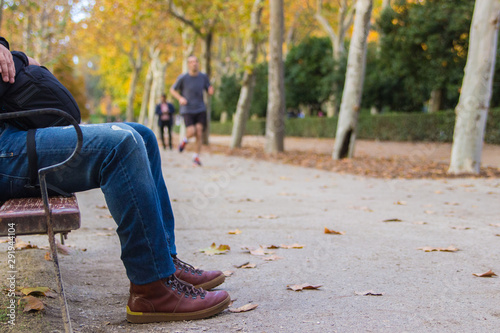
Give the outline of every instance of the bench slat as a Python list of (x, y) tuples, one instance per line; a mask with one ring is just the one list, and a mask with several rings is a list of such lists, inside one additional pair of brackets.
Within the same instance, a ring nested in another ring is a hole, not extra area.
[[(45, 214), (42, 198), (21, 198), (19, 199), (11, 199), (4, 203), (0, 208), (0, 236), (8, 236), (8, 223), (16, 223), (15, 231), (15, 235), (41, 234), (46, 234), (47, 230)], [(68, 198), (64, 197), (49, 197), (49, 203), (52, 210), (54, 233), (67, 232), (80, 228), (80, 214), (77, 201), (75, 195)]]

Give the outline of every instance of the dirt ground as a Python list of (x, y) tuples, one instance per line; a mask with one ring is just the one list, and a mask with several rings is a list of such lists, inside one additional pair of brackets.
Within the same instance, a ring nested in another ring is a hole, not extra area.
[[(197, 321), (134, 325), (125, 321), (125, 307), (128, 297), (128, 282), (120, 258), (120, 248), (115, 229), (100, 189), (77, 194), (82, 214), (82, 228), (69, 234), (70, 255), (59, 255), (74, 332), (377, 332), (492, 332), (498, 330), (500, 319), (498, 277), (482, 278), (472, 275), (490, 270), (499, 273), (500, 243), (500, 179), (493, 175), (477, 178), (436, 179), (423, 177), (410, 179), (343, 173), (255, 158), (257, 152), (228, 155), (224, 147), (228, 137), (212, 137), (213, 147), (202, 154), (203, 168), (192, 167), (190, 152), (166, 151), (162, 153), (164, 173), (176, 217), (177, 243), (180, 258), (204, 269), (217, 269), (234, 272), (220, 288), (227, 290), (234, 301), (232, 308), (255, 302), (259, 306), (253, 311), (241, 313), (224, 312), (212, 318)], [(0, 303), (0, 332), (63, 332), (58, 299), (41, 298), (45, 305), (44, 311), (24, 313), (18, 309), (15, 326), (8, 325), (2, 314), (8, 298), (3, 293)], [(17, 287), (46, 286), (55, 289), (52, 263), (44, 259), (46, 248), (16, 251)], [(446, 145), (405, 146), (392, 143), (358, 142), (359, 151), (396, 161), (414, 151), (424, 151), (423, 156), (436, 163), (446, 159)], [(242, 247), (301, 244), (303, 248), (270, 250), (282, 259), (271, 261), (248, 254)], [(293, 139), (287, 139), (286, 147), (315, 148), (322, 155), (334, 145), (326, 141)], [(213, 243), (230, 245), (231, 250), (225, 255), (208, 256), (198, 251)], [(500, 165), (498, 147), (486, 147), (483, 161), (496, 170)], [(290, 291), (286, 286), (301, 283), (321, 285), (318, 290)], [(42, 248), (48, 245), (46, 235), (20, 238)], [(420, 247), (457, 247), (457, 252), (424, 252)], [(0, 244), (0, 266), (7, 267), (6, 244)], [(6, 268), (0, 270), (0, 285), (6, 285)], [(324, 234), (324, 227), (345, 233), (341, 235)], [(246, 262), (257, 264), (253, 269), (235, 268)], [(383, 296), (358, 296), (369, 290)], [(247, 141), (262, 144), (260, 137)], [(241, 234), (228, 234), (237, 228)]]

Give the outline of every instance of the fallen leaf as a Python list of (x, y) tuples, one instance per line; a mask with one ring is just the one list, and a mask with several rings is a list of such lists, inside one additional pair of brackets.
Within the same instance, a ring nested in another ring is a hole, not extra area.
[(269, 251), (265, 249), (261, 248), (258, 249), (249, 251), (251, 255), (262, 256), (275, 253), (273, 252), (275, 251)]
[(38, 246), (30, 243), (31, 242), (25, 242), (19, 239), (16, 239), (16, 244), (15, 242), (14, 248), (17, 250), (31, 249), (35, 249), (39, 247)]
[(406, 205), (407, 204), (406, 201), (398, 201), (393, 204), (397, 205)]
[(270, 256), (262, 258), (263, 260), (268, 261), (275, 261), (281, 259), (282, 259), (284, 258), (276, 255), (271, 255), (273, 256)]
[(96, 205), (96, 208), (101, 209), (107, 209), (109, 208), (105, 205)]
[(234, 229), (236, 230), (232, 230), (228, 231), (228, 234), (239, 234), (242, 232), (238, 229)]
[(337, 231), (330, 229), (329, 230), (326, 226), (324, 229), (324, 233), (327, 234), (343, 235), (346, 233), (343, 231)]
[(19, 305), (24, 305), (24, 307), (23, 312), (36, 311), (40, 311), (44, 309), (44, 305), (42, 301), (39, 299), (35, 297), (31, 296), (26, 296), (21, 298), (18, 302)]
[(496, 227), (500, 227), (500, 223), (496, 223), (498, 224), (488, 224), (491, 226)]
[(234, 272), (232, 271), (226, 270), (228, 271), (224, 271), (223, 273), (225, 277), (231, 277), (229, 276), (233, 275)]
[(248, 262), (246, 262), (240, 265), (235, 265), (236, 268), (255, 268), (256, 266), (256, 264), (252, 264)]
[(217, 247), (217, 246), (214, 241), (210, 247), (204, 249), (200, 249), (200, 252), (204, 253), (208, 255), (217, 255), (224, 254), (231, 249), (230, 248), (228, 245), (224, 245), (222, 244)]
[(23, 287), (19, 289), (22, 294), (28, 296), (28, 295), (35, 296), (45, 296), (45, 293), (51, 290), (47, 287)]
[(98, 218), (101, 218), (112, 219), (112, 215), (108, 214), (104, 214), (106, 215), (99, 215)]
[(461, 204), (454, 202), (446, 202), (443, 204), (448, 205), (457, 206)]
[(305, 245), (300, 245), (302, 244), (294, 243), (296, 244), (288, 245), (283, 245), (285, 244), (280, 245), (280, 248), (287, 249), (301, 249), (305, 247)]
[(367, 291), (361, 292), (355, 292), (356, 295), (361, 296), (383, 296), (384, 293), (375, 292), (371, 290)]
[(412, 223), (419, 225), (424, 225), (429, 224), (427, 222), (423, 221), (417, 221)]
[(261, 248), (270, 249), (279, 249), (280, 247), (281, 246), (273, 245), (260, 245)]
[(0, 239), (0, 243), (8, 243), (9, 241), (9, 239), (2, 239), (1, 241)]
[(403, 220), (396, 218), (391, 218), (393, 219), (388, 219), (382, 221), (384, 222), (403, 222)]
[(238, 313), (245, 312), (253, 310), (258, 307), (258, 304), (254, 304), (251, 303), (247, 304), (238, 308), (233, 309), (231, 308), (228, 310), (233, 313)]
[(62, 244), (57, 241), (56, 240), (56, 245), (58, 253), (62, 254), (63, 255), (69, 255), (71, 253), (71, 249), (67, 246)]
[(265, 219), (277, 219), (278, 217), (279, 216), (272, 214), (268, 214), (270, 215), (266, 215), (260, 216), (259, 214), (258, 218)]
[(317, 289), (321, 287), (323, 285), (312, 285), (308, 283), (302, 283), (304, 284), (288, 285), (287, 284), (287, 289), (295, 291), (301, 291), (305, 289)]
[(483, 273), (473, 273), (474, 276), (479, 277), (493, 277), (498, 275), (496, 274), (491, 270), (488, 271)]
[(461, 230), (468, 230), (472, 229), (470, 227), (460, 226), (451, 226), (452, 229)]
[(430, 214), (428, 215), (434, 214), (434, 211), (426, 210), (423, 212), (426, 214)]
[(455, 252), (459, 250), (459, 249), (452, 246), (446, 247), (448, 248), (434, 247), (430, 247), (426, 246), (428, 247), (422, 247), (417, 249), (422, 250), (425, 252), (432, 252), (436, 251), (445, 252)]
[(44, 259), (48, 261), (52, 261), (52, 257), (50, 253), (50, 252), (47, 251), (45, 254)]
[(444, 193), (443, 192), (439, 190), (437, 190), (433, 193), (440, 194)]
[(96, 233), (96, 236), (103, 236), (107, 237), (115, 235), (112, 233)]

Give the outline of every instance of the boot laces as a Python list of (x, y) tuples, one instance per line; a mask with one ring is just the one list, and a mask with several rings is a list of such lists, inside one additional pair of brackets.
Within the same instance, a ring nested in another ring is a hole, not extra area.
[(176, 257), (174, 257), (173, 260), (175, 266), (185, 271), (186, 272), (190, 272), (193, 274), (195, 274), (202, 275), (203, 271), (204, 270), (197, 269), (193, 266), (185, 262), (184, 262)]
[(165, 280), (165, 284), (180, 295), (184, 293), (187, 299), (190, 295), (195, 300), (199, 295), (203, 300), (206, 295), (206, 291), (201, 288), (196, 288), (192, 285), (184, 282), (180, 280), (173, 274)]

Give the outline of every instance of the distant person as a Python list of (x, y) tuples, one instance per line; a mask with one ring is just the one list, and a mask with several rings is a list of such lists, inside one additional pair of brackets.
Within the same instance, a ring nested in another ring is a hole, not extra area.
[(214, 89), (209, 80), (207, 75), (199, 71), (199, 63), (196, 56), (190, 56), (188, 59), (188, 72), (180, 75), (170, 90), (171, 95), (179, 101), (180, 107), (180, 114), (183, 116), (186, 128), (186, 136), (179, 145), (179, 152), (183, 151), (187, 143), (189, 138), (196, 136), (196, 151), (193, 157), (193, 163), (198, 166), (202, 166), (199, 156), (201, 152), (202, 136), (207, 124), (207, 111), (203, 96), (203, 90), (207, 91), (209, 95), (213, 95)]
[(174, 118), (175, 109), (173, 105), (166, 100), (166, 95), (162, 93), (161, 99), (161, 103), (157, 104), (155, 112), (158, 116), (158, 125), (160, 129), (160, 134), (164, 150), (166, 150), (166, 145), (164, 135), (164, 128), (167, 127), (168, 131), (168, 137), (169, 147), (172, 151), (172, 139), (171, 130)]

